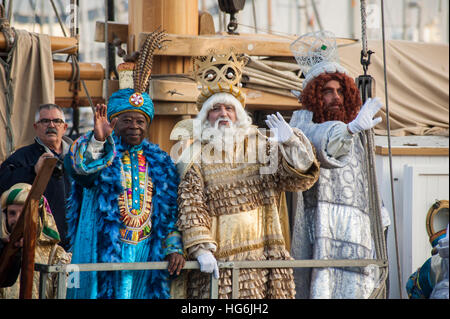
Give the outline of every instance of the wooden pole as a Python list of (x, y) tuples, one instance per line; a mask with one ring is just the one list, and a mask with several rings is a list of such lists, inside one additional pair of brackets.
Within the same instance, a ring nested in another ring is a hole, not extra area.
[[(86, 63), (78, 63), (80, 79), (83, 80), (102, 80), (105, 72), (101, 64), (97, 63), (90, 63), (84, 62)], [(73, 68), (71, 63), (67, 62), (57, 61), (53, 61), (54, 76), (56, 80), (71, 80), (73, 73)]]
[(20, 282), (20, 290), (19, 299), (32, 299), (32, 291), (33, 285), (35, 252), (38, 222), (39, 214), (38, 210), (39, 206), (39, 200), (31, 198), (30, 203), (25, 214), (24, 222), (23, 243), (23, 249)]
[(38, 215), (38, 207), (39, 201), (45, 190), (57, 161), (57, 158), (49, 158), (44, 160), (44, 164), (38, 173), (35, 179), (29, 194), (25, 202), (22, 213), (10, 236), (8, 243), (0, 256), (0, 285), (6, 281), (7, 270), (11, 267), (12, 258), (20, 248), (13, 245), (23, 237), (22, 267), (21, 271), (20, 288), (20, 298), (31, 299), (32, 295), (32, 291), (34, 270), (34, 260)]
[[(161, 26), (167, 33), (183, 35), (198, 35), (198, 0), (135, 0), (129, 2), (129, 9), (128, 48), (134, 50), (138, 50), (138, 40), (140, 32), (151, 32)], [(154, 143), (159, 144), (162, 149), (169, 153), (170, 149), (174, 142), (169, 139), (170, 133), (175, 123), (181, 120), (179, 116), (156, 115), (150, 127), (149, 134), (149, 139)], [(175, 56), (155, 56), (153, 67), (152, 74), (175, 74), (188, 73), (192, 72), (191, 61), (191, 57)]]
[[(198, 35), (198, 1), (194, 0), (187, 0), (183, 1), (175, 0), (136, 0), (129, 3), (129, 41), (135, 41), (131, 45), (138, 51), (138, 45), (139, 33), (144, 32), (151, 32), (161, 26), (167, 33), (183, 35)], [(191, 59), (184, 57), (162, 57), (156, 56), (153, 65), (153, 74), (182, 73), (189, 73)]]
[[(58, 53), (60, 53), (73, 54), (77, 52), (78, 44), (78, 42), (76, 38), (66, 37), (62, 37), (50, 36), (51, 48), (52, 52), (58, 51)], [(0, 32), (0, 51), (4, 51), (6, 47), (6, 40), (4, 34)]]

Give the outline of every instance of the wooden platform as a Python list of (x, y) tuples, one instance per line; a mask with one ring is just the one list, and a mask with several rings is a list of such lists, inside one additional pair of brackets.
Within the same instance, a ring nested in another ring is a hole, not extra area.
[[(391, 154), (394, 156), (449, 156), (449, 138), (444, 136), (404, 136), (400, 137), (391, 137)], [(388, 141), (387, 136), (375, 136), (375, 142), (376, 146), (375, 151), (376, 154), (386, 156), (389, 154)]]
[[(267, 34), (248, 34), (230, 35), (226, 33), (217, 33), (213, 35), (181, 35), (169, 33), (167, 39), (170, 41), (160, 50), (155, 51), (157, 55), (180, 56), (198, 56), (207, 55), (210, 49), (214, 49), (218, 51), (227, 50), (232, 47), (238, 52), (247, 54), (253, 56), (275, 56), (292, 57), (292, 53), (289, 48), (290, 44), (297, 38), (294, 36), (279, 36)], [(122, 43), (127, 43), (128, 39), (128, 24), (112, 22), (108, 22), (108, 41), (112, 42), (115, 37), (120, 39)], [(105, 42), (105, 22), (97, 22), (96, 25), (95, 41), (100, 42)], [(357, 42), (357, 39), (345, 38), (336, 38), (337, 46), (348, 45)], [(141, 32), (138, 36), (139, 48), (147, 33), (146, 32)]]
[[(196, 82), (187, 76), (173, 75), (159, 75), (154, 77), (153, 76), (150, 86), (149, 93), (156, 105), (157, 105), (161, 102), (174, 102), (195, 103), (199, 93)], [(243, 91), (246, 95), (246, 110), (281, 110), (288, 111), (297, 109), (301, 106), (298, 101), (294, 96), (288, 97), (276, 94), (258, 90), (243, 88)]]

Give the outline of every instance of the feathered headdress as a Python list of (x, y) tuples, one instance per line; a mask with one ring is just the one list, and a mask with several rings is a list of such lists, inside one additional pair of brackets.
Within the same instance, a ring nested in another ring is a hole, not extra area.
[(154, 115), (154, 107), (151, 99), (147, 92), (152, 69), (154, 51), (162, 45), (167, 35), (164, 31), (158, 29), (148, 35), (145, 40), (139, 53), (139, 56), (136, 62), (124, 62), (117, 67), (119, 75), (119, 90), (112, 94), (108, 102), (108, 119), (110, 120), (115, 116), (128, 111), (135, 111), (143, 113), (151, 123)]

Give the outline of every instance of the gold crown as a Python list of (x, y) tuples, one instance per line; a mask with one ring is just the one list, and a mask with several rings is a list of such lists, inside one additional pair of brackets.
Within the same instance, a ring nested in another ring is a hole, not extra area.
[(244, 107), (245, 103), (245, 96), (239, 87), (241, 87), (242, 69), (248, 61), (248, 58), (244, 55), (237, 55), (232, 51), (226, 54), (218, 54), (212, 51), (208, 56), (198, 57), (193, 57), (194, 78), (201, 87), (201, 91), (197, 101), (199, 107), (212, 95), (216, 93), (223, 92), (229, 93), (238, 98)]

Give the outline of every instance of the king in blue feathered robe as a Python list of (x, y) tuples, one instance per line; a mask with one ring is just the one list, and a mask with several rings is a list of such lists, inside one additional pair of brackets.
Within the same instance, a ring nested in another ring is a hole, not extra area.
[[(101, 157), (94, 160), (87, 147), (94, 132), (90, 132), (75, 141), (65, 159), (65, 166), (72, 179), (72, 188), (67, 207), (68, 232), (72, 254), (72, 264), (93, 263), (162, 261), (169, 253), (182, 253), (181, 237), (175, 226), (177, 215), (177, 192), (179, 177), (171, 158), (157, 146), (145, 140), (140, 145), (132, 146), (122, 144), (120, 138), (113, 134), (107, 138)], [(146, 271), (129, 271), (79, 272), (79, 276), (67, 291), (67, 297), (88, 299), (107, 298), (127, 299), (170, 298), (170, 278), (167, 270), (148, 270)]]

